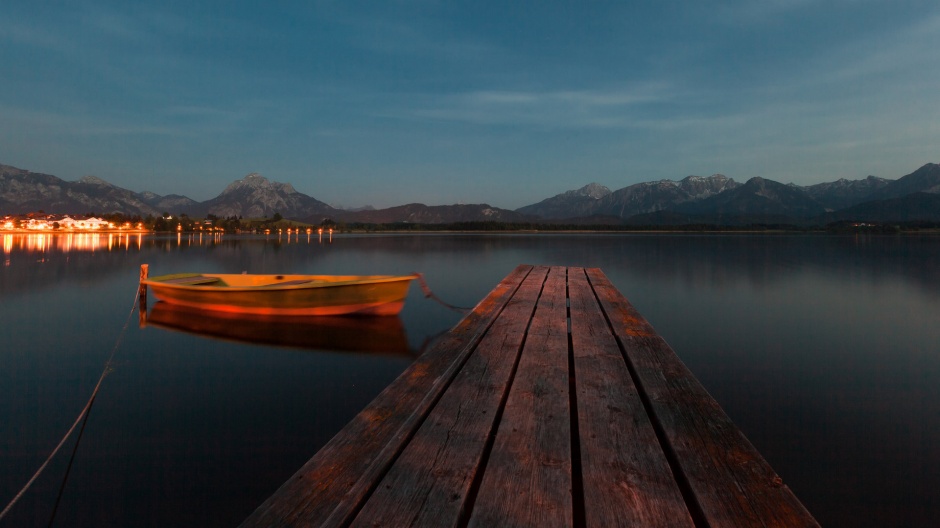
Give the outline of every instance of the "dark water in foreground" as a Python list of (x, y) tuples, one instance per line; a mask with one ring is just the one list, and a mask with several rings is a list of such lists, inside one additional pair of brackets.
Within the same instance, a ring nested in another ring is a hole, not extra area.
[[(415, 284), (400, 318), (381, 328), (355, 328), (331, 342), (305, 343), (289, 327), (276, 331), (294, 347), (221, 340), (155, 326), (140, 327), (133, 307), (140, 263), (149, 263), (152, 275), (185, 271), (366, 274), (422, 272), (437, 295), (453, 305), (473, 306), (519, 263), (599, 266), (657, 329), (820, 522), (828, 526), (934, 526), (940, 510), (940, 362), (940, 238), (911, 236), (580, 235), (514, 235), (336, 236), (331, 244), (312, 239), (178, 237), (51, 237), (0, 235), (0, 495), (1, 509), (29, 479), (81, 411), (128, 320), (116, 353), (115, 370), (106, 378), (85, 429), (56, 513), (55, 526), (232, 526), (238, 524), (409, 364), (424, 342), (453, 325), (461, 316), (423, 297)], [(75, 442), (73, 437), (0, 526), (48, 526)]]

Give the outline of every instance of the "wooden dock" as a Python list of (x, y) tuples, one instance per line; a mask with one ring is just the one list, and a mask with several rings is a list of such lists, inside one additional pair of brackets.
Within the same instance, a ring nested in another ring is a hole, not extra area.
[(520, 265), (463, 320), (417, 360), (246, 520), (241, 526), (540, 526), (818, 526), (815, 520), (664, 341), (598, 269)]

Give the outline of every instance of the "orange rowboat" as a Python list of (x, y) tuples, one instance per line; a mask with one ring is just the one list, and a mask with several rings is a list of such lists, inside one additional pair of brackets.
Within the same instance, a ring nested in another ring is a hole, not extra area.
[(268, 315), (344, 315), (351, 314), (376, 315), (396, 315), (403, 307), (410, 283), (418, 275), (390, 276), (285, 275), (231, 274), (208, 274), (184, 273), (140, 279), (141, 286), (149, 288), (157, 298), (168, 303), (200, 309), (234, 313)]

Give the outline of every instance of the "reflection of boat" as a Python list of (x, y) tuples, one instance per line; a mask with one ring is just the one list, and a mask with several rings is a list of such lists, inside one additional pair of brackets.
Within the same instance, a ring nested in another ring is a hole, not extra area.
[(143, 305), (141, 326), (150, 326), (182, 331), (202, 336), (219, 338), (242, 342), (323, 350), (347, 351), (409, 355), (407, 338), (400, 317), (274, 316), (207, 311), (160, 301), (154, 304), (148, 313)]
[(185, 273), (141, 279), (141, 285), (150, 288), (156, 297), (169, 303), (204, 309), (244, 314), (287, 315), (335, 315), (352, 314), (393, 315), (399, 313), (403, 306), (410, 282), (417, 275), (393, 276), (279, 275), (233, 274), (207, 274)]

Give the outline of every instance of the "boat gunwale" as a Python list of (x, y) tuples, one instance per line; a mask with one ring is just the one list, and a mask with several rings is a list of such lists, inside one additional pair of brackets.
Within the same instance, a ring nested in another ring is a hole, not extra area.
[(341, 277), (357, 277), (356, 279), (340, 281), (317, 280), (316, 277), (336, 277), (328, 275), (272, 274), (248, 274), (257, 277), (271, 277), (274, 281), (277, 276), (283, 280), (289, 277), (310, 277), (309, 282), (302, 283), (284, 284), (273, 283), (250, 286), (221, 284), (194, 284), (163, 282), (169, 278), (196, 277), (216, 278), (225, 283), (225, 277), (241, 277), (243, 274), (189, 274), (185, 273), (166, 275), (140, 280), (141, 284), (151, 287), (201, 291), (205, 290), (220, 291), (277, 291), (351, 286), (414, 280), (418, 278), (417, 274), (401, 275), (366, 275), (358, 276), (350, 275)]

